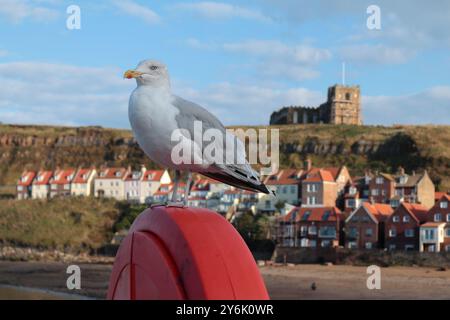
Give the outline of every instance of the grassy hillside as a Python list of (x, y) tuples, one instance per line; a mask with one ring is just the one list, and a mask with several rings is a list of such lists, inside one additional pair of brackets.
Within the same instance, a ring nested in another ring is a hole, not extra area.
[(115, 224), (122, 214), (117, 202), (113, 200), (86, 198), (66, 198), (62, 199), (53, 199), (48, 201), (36, 200), (0, 200), (0, 241), (8, 244), (38, 247), (47, 249), (86, 250), (98, 248), (109, 242), (112, 237)]
[[(311, 157), (315, 166), (325, 166), (346, 164), (354, 174), (361, 174), (368, 168), (373, 170), (394, 171), (401, 165), (409, 171), (427, 169), (440, 190), (450, 190), (450, 126), (396, 126), (392, 127), (374, 126), (293, 125), (292, 125), (272, 127), (280, 129), (281, 149), (281, 161), (283, 167), (302, 167), (304, 158)], [(13, 185), (24, 168), (37, 170), (41, 168), (71, 167), (92, 165), (99, 166), (103, 164), (126, 166), (131, 165), (136, 167), (143, 163), (149, 167), (156, 167), (144, 155), (133, 139), (130, 131), (92, 127), (73, 128), (67, 127), (0, 125), (0, 185)]]

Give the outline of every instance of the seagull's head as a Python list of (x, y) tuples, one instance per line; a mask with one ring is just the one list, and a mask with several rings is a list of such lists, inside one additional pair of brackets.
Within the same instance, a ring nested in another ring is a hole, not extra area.
[(139, 86), (140, 85), (146, 85), (156, 87), (166, 86), (170, 86), (169, 75), (166, 66), (162, 63), (158, 61), (154, 60), (145, 60), (140, 62), (137, 67), (133, 70), (127, 70), (124, 74), (124, 78), (131, 79), (135, 78)]

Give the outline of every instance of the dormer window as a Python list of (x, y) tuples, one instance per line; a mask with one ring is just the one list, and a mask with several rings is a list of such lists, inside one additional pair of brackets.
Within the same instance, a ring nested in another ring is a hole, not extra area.
[(106, 172), (101, 172), (100, 175), (100, 177), (105, 177), (106, 176)]
[(115, 174), (116, 177), (121, 177), (121, 172), (119, 171), (118, 170)]
[(408, 180), (408, 176), (404, 175), (406, 176), (401, 176), (399, 180), (400, 184), (406, 184)]
[(442, 201), (440, 204), (440, 208), (443, 209), (447, 209), (448, 207), (448, 202), (446, 201)]
[(350, 195), (355, 195), (357, 193), (357, 189), (354, 187), (350, 187), (349, 192)]

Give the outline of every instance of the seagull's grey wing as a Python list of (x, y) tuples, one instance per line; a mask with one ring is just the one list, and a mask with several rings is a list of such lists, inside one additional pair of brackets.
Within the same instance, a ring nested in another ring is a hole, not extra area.
[[(206, 109), (196, 104), (176, 96), (175, 95), (172, 104), (180, 111), (176, 118), (179, 129), (184, 129), (188, 131), (190, 135), (190, 139), (194, 140), (194, 124), (196, 120), (202, 123), (202, 129), (201, 136), (207, 129), (214, 129), (219, 130), (222, 134), (223, 139), (221, 145), (225, 148), (228, 139), (234, 140), (236, 155), (233, 154), (234, 164), (227, 163), (225, 160), (220, 163), (214, 163), (213, 165), (219, 173), (214, 177), (214, 173), (209, 173), (210, 177), (215, 179), (235, 186), (262, 192), (268, 193), (268, 191), (259, 179), (258, 174), (254, 171), (246, 160), (245, 152), (245, 148), (242, 142), (234, 135), (226, 131), (226, 129), (218, 119)], [(204, 152), (206, 144), (201, 144)], [(226, 157), (226, 152), (231, 150), (224, 150), (224, 157)], [(228, 176), (228, 179), (223, 178)]]
[(194, 121), (201, 121), (203, 126), (204, 131), (212, 128), (217, 129), (224, 133), (226, 130), (223, 124), (212, 114), (204, 108), (194, 103), (184, 99), (174, 95), (174, 98), (172, 104), (179, 110), (179, 114), (175, 117), (178, 124), (179, 128), (185, 129), (189, 131), (193, 138), (194, 132)]

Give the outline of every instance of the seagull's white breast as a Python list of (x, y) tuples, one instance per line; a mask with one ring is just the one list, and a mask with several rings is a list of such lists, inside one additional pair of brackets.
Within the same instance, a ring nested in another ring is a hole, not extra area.
[(130, 97), (129, 106), (129, 119), (133, 132), (138, 143), (147, 155), (154, 161), (166, 167), (174, 167), (170, 158), (172, 147), (171, 137), (173, 131), (177, 129), (176, 116), (180, 111), (171, 104), (172, 96), (169, 90), (165, 89), (152, 88), (144, 86), (140, 86), (135, 89)]

